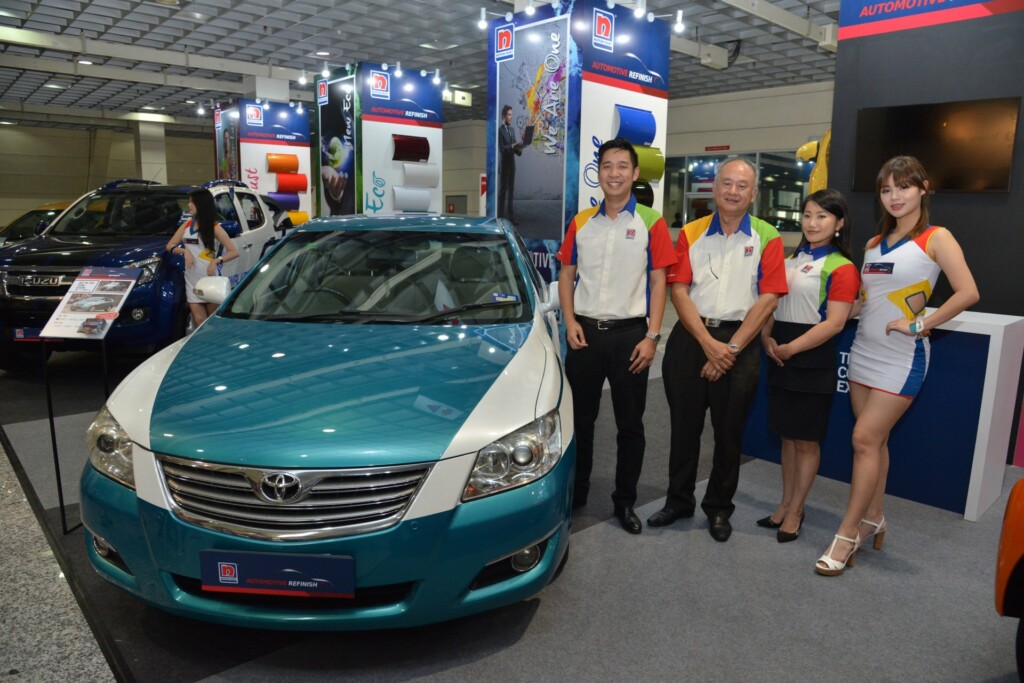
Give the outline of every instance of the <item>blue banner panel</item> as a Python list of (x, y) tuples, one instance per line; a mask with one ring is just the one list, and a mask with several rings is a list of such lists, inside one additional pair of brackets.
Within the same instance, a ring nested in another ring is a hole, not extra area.
[(392, 122), (408, 125), (420, 125), (440, 128), (443, 122), (442, 91), (440, 86), (432, 82), (434, 72), (422, 72), (418, 70), (403, 70), (399, 76), (394, 67), (384, 68), (361, 63), (359, 69), (358, 84), (362, 106), (362, 120)]
[(315, 597), (354, 598), (355, 566), (351, 557), (243, 552), (223, 550), (205, 550), (200, 553), (202, 587), (205, 591)]
[(660, 20), (649, 22), (645, 16), (637, 18), (631, 9), (617, 5), (609, 9), (603, 0), (580, 0), (573, 9), (573, 36), (580, 49), (584, 79), (667, 98), (670, 50), (666, 49), (671, 29), (668, 23)]
[(999, 14), (1024, 10), (1024, 0), (844, 0), (840, 7), (838, 39), (843, 40), (987, 17)]
[(299, 142), (308, 142), (309, 120), (308, 109), (303, 109), (301, 113), (286, 103), (259, 102), (242, 98), (238, 102), (238, 135), (240, 141), (251, 142), (289, 144)]

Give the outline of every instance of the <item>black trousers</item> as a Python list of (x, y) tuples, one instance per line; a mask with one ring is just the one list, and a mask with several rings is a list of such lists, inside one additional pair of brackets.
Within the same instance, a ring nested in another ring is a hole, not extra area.
[[(664, 388), (670, 411), (671, 433), (669, 465), (669, 484), (666, 506), (680, 512), (692, 512), (695, 508), (695, 482), (706, 412), (710, 408), (715, 443), (711, 475), (701, 506), (707, 516), (720, 514), (730, 517), (735, 508), (732, 500), (737, 488), (743, 435), (746, 418), (758, 384), (760, 359), (756, 341), (751, 343), (738, 355), (732, 368), (717, 382), (709, 382), (699, 376), (707, 359), (698, 341), (677, 321), (668, 339), (662, 367)], [(714, 339), (727, 343), (737, 327), (708, 328)]]
[(599, 409), (605, 378), (609, 381), (617, 432), (617, 450), (615, 488), (612, 497), (615, 508), (632, 507), (637, 500), (637, 484), (640, 476), (646, 443), (643, 422), (648, 381), (648, 370), (638, 373), (629, 372), (631, 352), (646, 334), (646, 323), (642, 320), (631, 326), (601, 331), (592, 325), (582, 324), (588, 346), (579, 350), (568, 349), (566, 356), (566, 374), (572, 390), (577, 453), (574, 500), (585, 500), (589, 491), (594, 453), (594, 428)]

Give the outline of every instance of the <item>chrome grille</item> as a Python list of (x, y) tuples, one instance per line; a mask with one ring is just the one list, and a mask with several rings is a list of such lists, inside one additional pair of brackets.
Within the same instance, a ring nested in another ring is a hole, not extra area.
[(291, 470), (243, 467), (190, 460), (159, 454), (158, 459), (165, 489), (172, 503), (172, 511), (178, 518), (201, 527), (230, 534), (263, 540), (312, 540), (361, 534), (388, 528), (401, 520), (431, 468), (430, 464), (323, 470)]
[(0, 270), (0, 276), (5, 294), (11, 298), (28, 299), (48, 298), (57, 300), (63, 297), (68, 290), (72, 282), (80, 272), (81, 268), (65, 268), (26, 266), (12, 266), (5, 270)]

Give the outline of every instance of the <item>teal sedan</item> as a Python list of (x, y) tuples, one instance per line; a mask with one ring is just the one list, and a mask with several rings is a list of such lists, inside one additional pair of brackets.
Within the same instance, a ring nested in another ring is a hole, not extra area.
[(114, 391), (88, 430), (89, 462), (81, 478), (81, 506), (89, 558), (102, 577), (147, 602), (178, 615), (243, 627), (336, 630), (417, 626), (486, 611), (534, 596), (549, 583), (568, 555), (575, 452), (570, 391), (564, 375), (556, 315), (558, 294), (539, 277), (515, 231), (503, 220), (449, 216), (331, 218), (307, 222), (276, 246), (229, 295), (225, 278), (204, 278), (196, 290), (221, 308), (193, 333), (147, 360)]

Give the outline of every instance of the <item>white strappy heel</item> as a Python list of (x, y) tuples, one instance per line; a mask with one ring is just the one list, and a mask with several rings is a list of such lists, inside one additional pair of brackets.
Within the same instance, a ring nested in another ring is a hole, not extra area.
[[(853, 566), (855, 555), (860, 546), (861, 542), (859, 536), (855, 539), (850, 538), (836, 534), (826, 553), (821, 556), (817, 561), (815, 567), (816, 572), (825, 576), (837, 576), (842, 574), (847, 566)], [(845, 559), (841, 561), (830, 557), (838, 541), (843, 541), (852, 544), (852, 548), (848, 553)]]
[(887, 530), (887, 524), (884, 515), (879, 522), (873, 522), (865, 518), (861, 520), (861, 524), (867, 525), (873, 528), (873, 531), (868, 534), (862, 541), (862, 543), (866, 542), (869, 538), (874, 537), (873, 546), (875, 550), (880, 550), (882, 546), (885, 534)]

